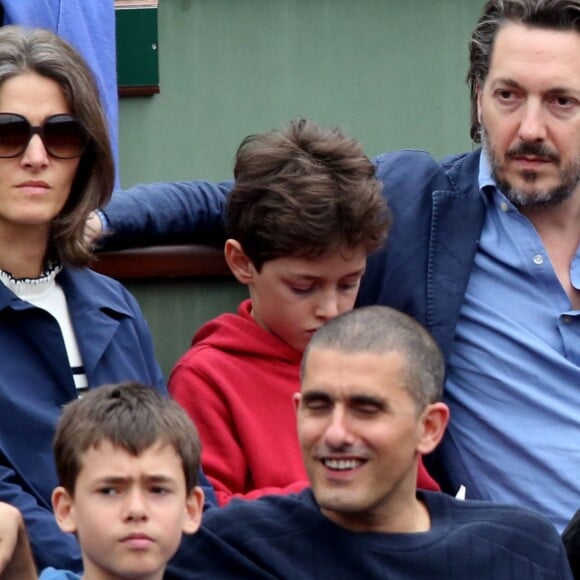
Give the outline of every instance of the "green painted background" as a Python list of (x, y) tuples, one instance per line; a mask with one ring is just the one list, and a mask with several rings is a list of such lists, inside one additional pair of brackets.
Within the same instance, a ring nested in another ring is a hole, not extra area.
[(158, 41), (158, 11), (154, 8), (147, 8), (143, 9), (116, 9), (117, 74), (117, 78), (119, 87), (154, 87), (159, 85), (159, 74), (157, 45)]
[[(325, 125), (339, 125), (361, 141), (370, 157), (387, 150), (408, 147), (425, 148), (439, 157), (471, 148), (468, 132), (469, 106), (465, 80), (468, 38), (483, 6), (483, 0), (160, 0), (158, 9), (160, 94), (150, 97), (120, 99), (120, 143), (121, 179), (124, 187), (143, 182), (199, 178), (220, 179), (230, 176), (235, 149), (245, 135), (278, 127), (292, 117), (307, 116)], [(231, 282), (183, 281), (128, 284), (137, 296), (152, 327), (161, 364), (167, 372), (181, 352), (187, 348), (192, 334), (202, 322), (225, 310), (232, 310), (245, 292)]]
[(326, 125), (340, 125), (363, 143), (369, 156), (400, 147), (420, 147), (441, 156), (469, 148), (467, 88), (464, 81), (467, 64), (467, 41), (483, 5), (483, 0), (160, 0), (158, 9), (160, 94), (152, 97), (120, 99), (120, 145), (122, 185), (126, 187), (141, 181), (172, 180), (207, 177), (216, 180), (230, 175), (235, 149), (245, 135), (281, 126), (288, 118), (308, 116)]
[(125, 284), (138, 300), (151, 329), (153, 336), (157, 358), (167, 379), (174, 364), (182, 353), (189, 348), (192, 336), (200, 325), (226, 311), (234, 311), (241, 300), (247, 297), (247, 287), (235, 283), (233, 279), (217, 279), (134, 281)]

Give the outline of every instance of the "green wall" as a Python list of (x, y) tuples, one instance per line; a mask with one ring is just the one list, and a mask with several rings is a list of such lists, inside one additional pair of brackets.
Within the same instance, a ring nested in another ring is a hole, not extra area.
[(151, 329), (154, 341), (157, 358), (167, 379), (174, 364), (183, 352), (189, 348), (192, 336), (202, 323), (213, 318), (226, 311), (234, 311), (240, 301), (247, 297), (247, 288), (234, 282), (233, 276), (231, 279), (217, 278), (207, 279), (169, 279), (153, 281), (137, 281), (125, 282), (125, 286), (133, 293), (138, 300)]
[(122, 185), (126, 187), (138, 182), (200, 178), (218, 179), (229, 176), (236, 147), (245, 135), (277, 127), (296, 116), (307, 116), (327, 125), (340, 125), (363, 143), (370, 157), (387, 150), (406, 147), (424, 148), (439, 156), (471, 148), (468, 133), (468, 91), (464, 81), (467, 63), (467, 41), (483, 5), (483, 0), (160, 0), (158, 9), (160, 94), (150, 97), (120, 99), (120, 148)]
[[(387, 150), (408, 147), (424, 148), (440, 156), (471, 148), (468, 133), (469, 101), (464, 79), (467, 65), (467, 42), (484, 0), (160, 0), (158, 9), (160, 94), (151, 97), (123, 98), (120, 104), (120, 148), (122, 185), (126, 187), (141, 182), (199, 178), (220, 179), (230, 176), (235, 149), (245, 135), (278, 127), (291, 118), (304, 115), (330, 126), (340, 125), (361, 141), (370, 157)], [(126, 284), (136, 295), (152, 328), (159, 359), (166, 374), (189, 344), (192, 334), (205, 321), (226, 310), (234, 310), (247, 290), (227, 280), (175, 280)]]

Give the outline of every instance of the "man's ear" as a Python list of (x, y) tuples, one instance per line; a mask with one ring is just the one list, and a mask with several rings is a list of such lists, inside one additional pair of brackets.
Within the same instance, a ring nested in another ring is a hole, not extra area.
[(201, 487), (195, 486), (188, 495), (185, 508), (186, 510), (182, 531), (186, 534), (193, 534), (198, 530), (201, 524), (204, 500), (204, 493)]
[(434, 450), (440, 442), (443, 436), (450, 417), (450, 411), (447, 405), (442, 402), (439, 402), (428, 405), (422, 413), (420, 419), (421, 434), (419, 440), (417, 450), (422, 454), (427, 454)]
[(52, 501), (53, 511), (58, 525), (63, 532), (69, 533), (73, 533), (77, 531), (77, 526), (74, 505), (74, 499), (64, 487), (60, 486), (55, 488), (52, 494)]
[(296, 412), (298, 411), (301, 399), (301, 393), (297, 392), (293, 394), (293, 400)]
[(236, 240), (232, 239), (228, 239), (225, 244), (224, 251), (225, 260), (236, 279), (241, 283), (247, 285), (253, 281), (253, 277), (255, 270), (251, 261), (243, 250), (241, 244)]

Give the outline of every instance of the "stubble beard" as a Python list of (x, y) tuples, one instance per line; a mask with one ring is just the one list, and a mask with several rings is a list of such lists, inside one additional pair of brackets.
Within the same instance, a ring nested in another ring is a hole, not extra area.
[(559, 182), (554, 188), (542, 189), (532, 187), (538, 179), (538, 173), (534, 171), (526, 171), (522, 172), (523, 179), (531, 188), (524, 190), (514, 187), (512, 183), (500, 176), (502, 172), (502, 164), (489, 138), (485, 128), (482, 124), (481, 137), (481, 143), (490, 163), (493, 177), (498, 189), (518, 208), (553, 208), (571, 197), (580, 183), (580, 152), (570, 164), (564, 167), (560, 165), (561, 159), (559, 155), (541, 143), (535, 143), (521, 142), (506, 152), (506, 157), (525, 155), (533, 155), (547, 159), (555, 163), (559, 168)]

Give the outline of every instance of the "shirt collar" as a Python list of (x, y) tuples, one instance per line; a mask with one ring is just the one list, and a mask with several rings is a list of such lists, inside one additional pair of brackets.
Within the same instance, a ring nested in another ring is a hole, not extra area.
[(490, 204), (505, 203), (510, 207), (515, 209), (511, 201), (507, 199), (502, 191), (498, 187), (492, 174), (491, 164), (485, 149), (482, 149), (479, 164), (478, 183), (480, 192), (486, 206), (489, 207)]
[(491, 164), (485, 149), (482, 149), (479, 162), (479, 167), (478, 180), (479, 188), (483, 195), (484, 199), (488, 200), (488, 196), (484, 194), (487, 189), (497, 190), (497, 186), (492, 174)]

